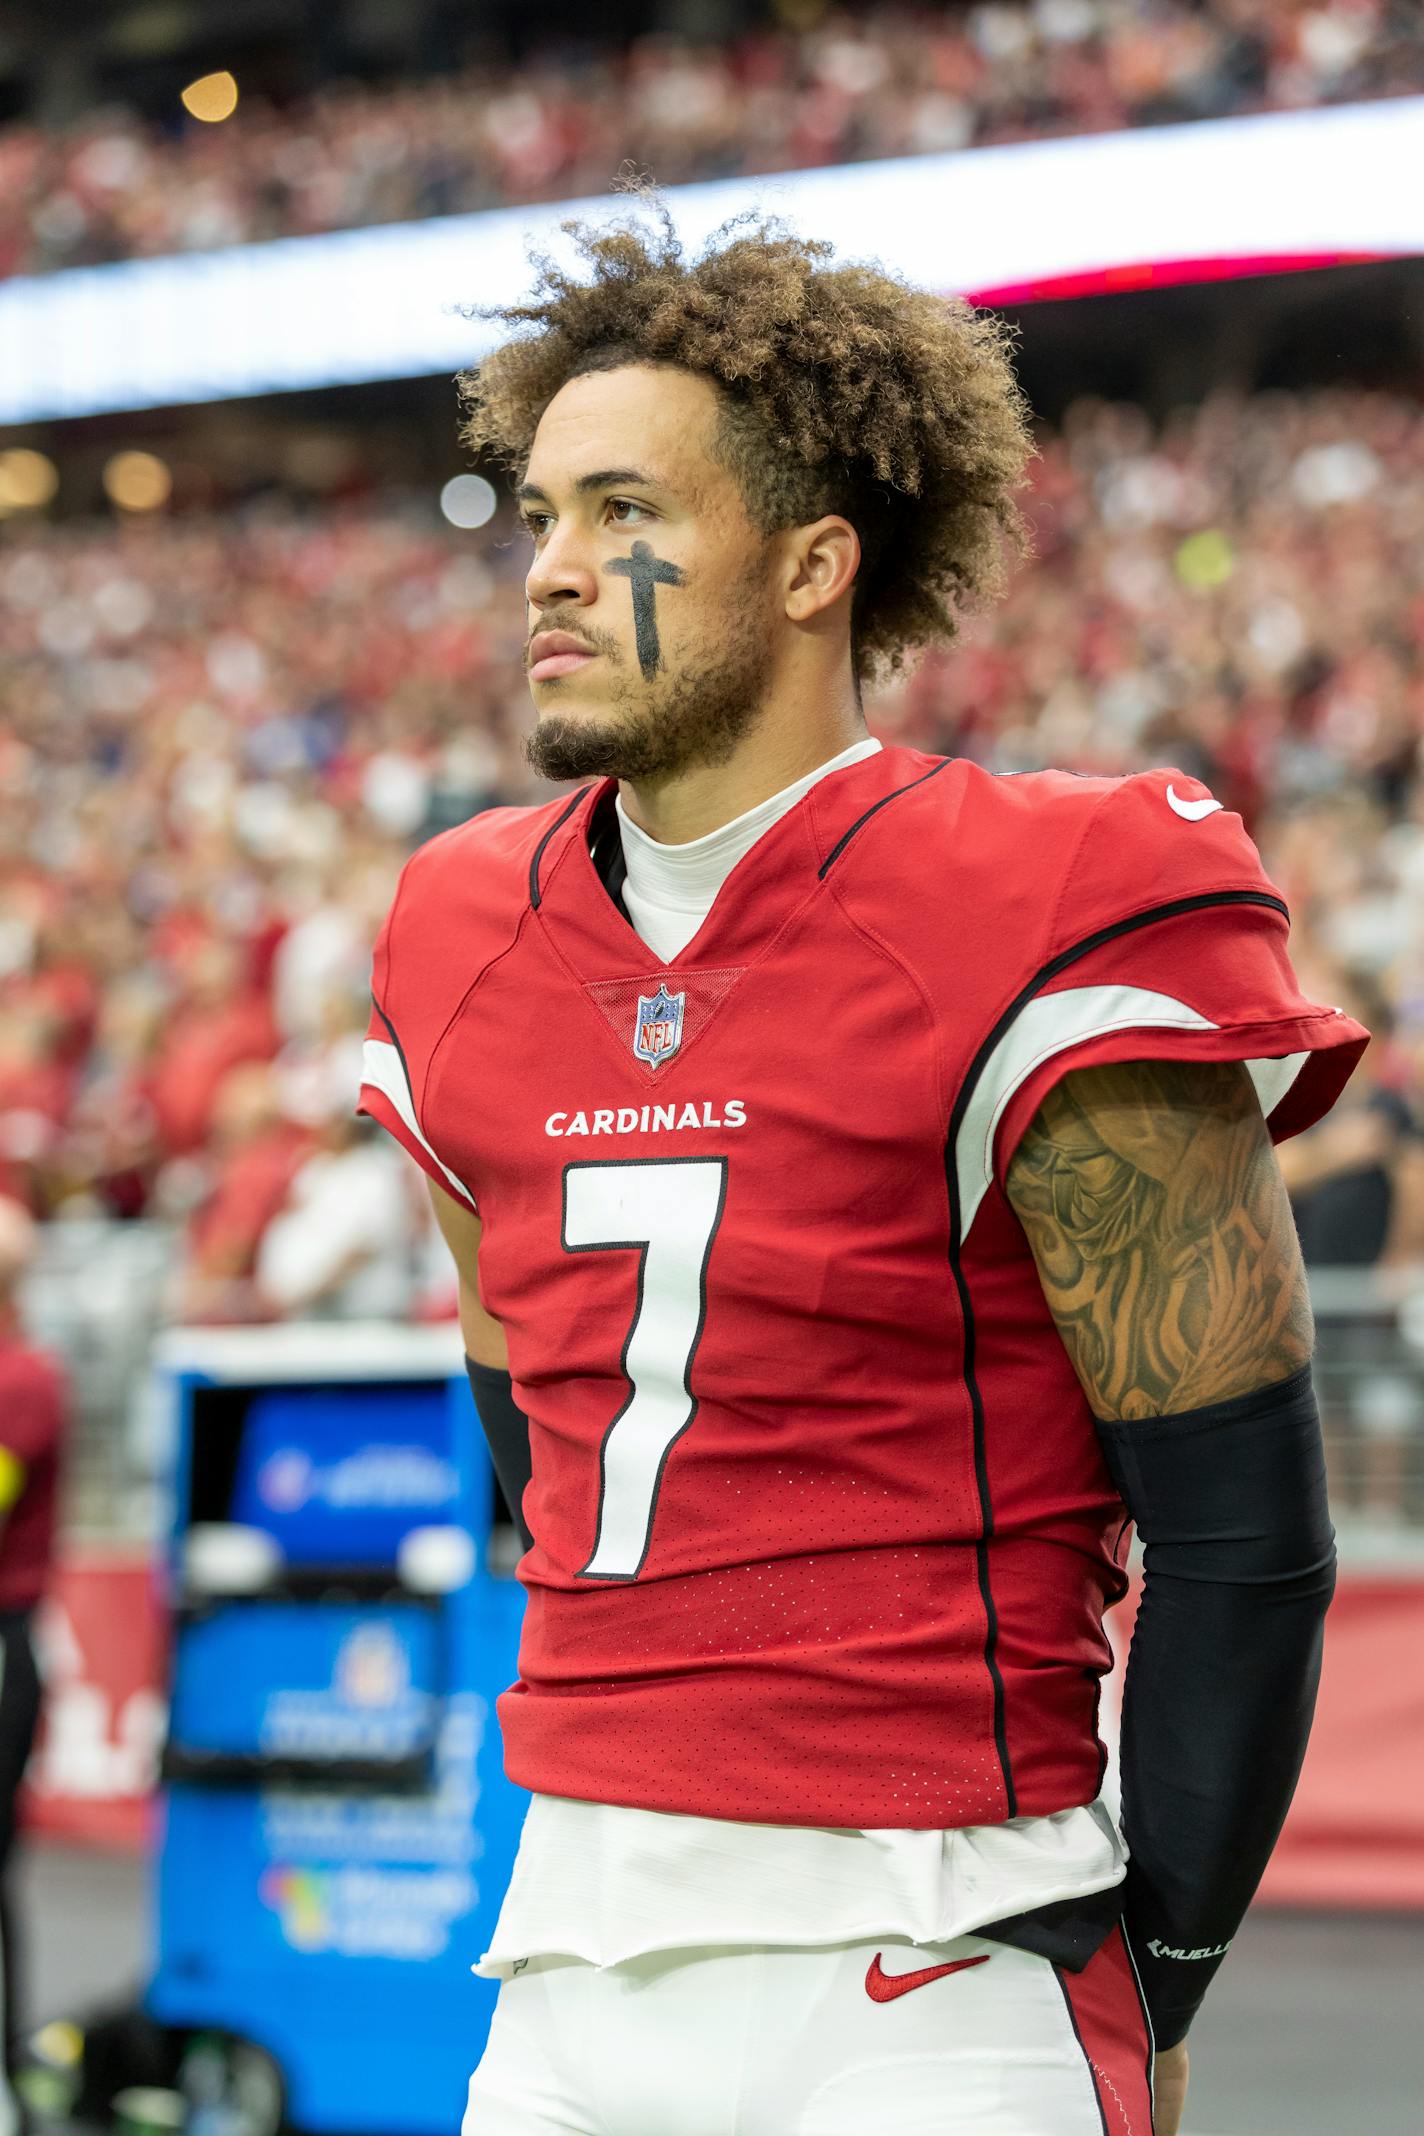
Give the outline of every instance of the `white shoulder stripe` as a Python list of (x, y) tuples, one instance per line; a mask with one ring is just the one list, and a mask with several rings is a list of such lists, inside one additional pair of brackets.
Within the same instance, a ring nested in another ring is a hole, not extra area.
[(1263, 1115), (1268, 1119), (1293, 1086), (1303, 1066), (1310, 1057), (1308, 1050), (1281, 1057), (1246, 1062), (1255, 1087)]
[(477, 1208), (475, 1197), (444, 1163), (430, 1145), (420, 1127), (400, 1054), (395, 1046), (385, 1041), (368, 1038), (364, 1041), (362, 1083), (383, 1095), (393, 1107), (406, 1127), (429, 1156), (459, 1197), (472, 1208)]
[[(1173, 996), (1127, 985), (1080, 987), (1039, 995), (1027, 1004), (988, 1057), (962, 1122), (954, 1154), (959, 1192), (961, 1244), (966, 1237), (993, 1177), (994, 1143), (1001, 1119), (1014, 1094), (1043, 1063), (1057, 1053), (1113, 1031), (1135, 1028), (1206, 1030), (1218, 1028), (1212, 1021)], [(1308, 1055), (1300, 1052), (1283, 1058), (1246, 1062), (1264, 1114), (1268, 1116), (1287, 1094)]]

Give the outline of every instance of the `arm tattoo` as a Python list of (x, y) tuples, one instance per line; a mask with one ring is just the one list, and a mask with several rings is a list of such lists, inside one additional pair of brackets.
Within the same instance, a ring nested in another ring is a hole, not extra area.
[(1249, 1077), (1241, 1064), (1138, 1062), (1071, 1071), (1049, 1094), (1014, 1154), (1007, 1191), (1027, 1235), (1053, 1317), (1096, 1416), (1120, 1420), (1182, 1412), (1249, 1392), (1287, 1377), (1311, 1356), (1313, 1332), (1307, 1288), (1290, 1206)]

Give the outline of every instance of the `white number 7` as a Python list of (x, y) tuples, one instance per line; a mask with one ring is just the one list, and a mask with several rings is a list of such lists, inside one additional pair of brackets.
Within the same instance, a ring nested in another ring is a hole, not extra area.
[(698, 1405), (691, 1388), (691, 1368), (705, 1320), (707, 1267), (726, 1196), (726, 1158), (575, 1163), (564, 1171), (562, 1246), (569, 1252), (639, 1249), (636, 1305), (620, 1359), (630, 1393), (602, 1439), (597, 1529), (594, 1549), (581, 1577), (631, 1580), (645, 1560), (663, 1469), (672, 1446), (693, 1421)]

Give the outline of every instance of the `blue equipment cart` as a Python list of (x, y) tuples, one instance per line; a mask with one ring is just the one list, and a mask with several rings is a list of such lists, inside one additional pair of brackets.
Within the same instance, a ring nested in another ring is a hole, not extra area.
[(510, 1570), (516, 1550), (485, 1450), (455, 1330), (330, 1326), (174, 1331), (158, 1355), (177, 1430), (168, 1575), (173, 1618), (172, 1701), (156, 1884), (156, 1967), (145, 2008), (160, 2023), (251, 2042), (280, 2070), (286, 2123), (302, 2131), (454, 2136), (496, 1994), (469, 1971), (490, 1940), (528, 1798), (504, 1778), (493, 1701), (514, 1678), (523, 1595)]

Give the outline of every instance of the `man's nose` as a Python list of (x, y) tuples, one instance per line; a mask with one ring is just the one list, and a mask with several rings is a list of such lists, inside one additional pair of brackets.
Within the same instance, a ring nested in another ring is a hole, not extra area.
[(563, 601), (589, 606), (597, 598), (598, 582), (596, 569), (587, 537), (571, 522), (563, 522), (550, 530), (534, 558), (526, 577), (526, 592), (529, 603), (541, 609)]

